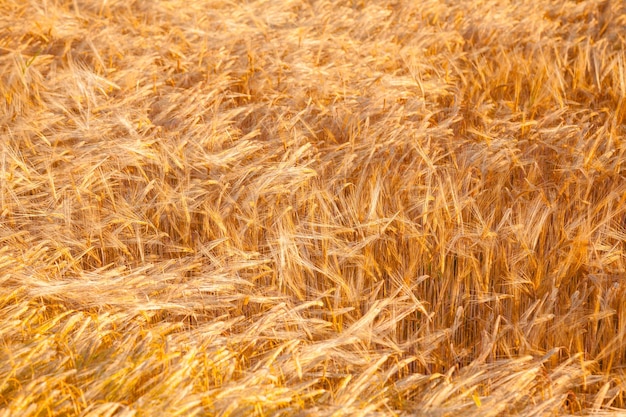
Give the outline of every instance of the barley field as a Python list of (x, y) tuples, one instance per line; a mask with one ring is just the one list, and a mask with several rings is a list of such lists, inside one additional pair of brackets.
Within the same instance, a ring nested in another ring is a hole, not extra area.
[(0, 417), (61, 416), (533, 416), (626, 415), (626, 6), (619, 0), (351, 0), (0, 0)]

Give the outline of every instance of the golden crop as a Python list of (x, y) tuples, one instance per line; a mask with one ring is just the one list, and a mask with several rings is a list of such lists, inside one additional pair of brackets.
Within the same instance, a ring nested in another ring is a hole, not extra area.
[(247, 1), (197, 0), (0, 0), (0, 416), (502, 416), (604, 415), (626, 413), (626, 8), (620, 0), (372, 0), (251, 0)]

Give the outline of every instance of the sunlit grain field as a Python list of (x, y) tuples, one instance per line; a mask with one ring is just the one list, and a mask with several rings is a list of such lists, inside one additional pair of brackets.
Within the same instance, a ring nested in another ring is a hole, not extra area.
[(626, 413), (626, 8), (621, 1), (515, 0), (246, 1), (0, 0), (0, 416), (490, 416), (617, 415)]

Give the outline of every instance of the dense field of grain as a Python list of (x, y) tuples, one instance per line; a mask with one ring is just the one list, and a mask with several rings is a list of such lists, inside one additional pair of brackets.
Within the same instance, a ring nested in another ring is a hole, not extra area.
[(626, 405), (626, 8), (620, 0), (372, 0), (251, 0), (247, 1), (197, 0), (0, 0), (0, 416), (488, 416), (617, 415)]

